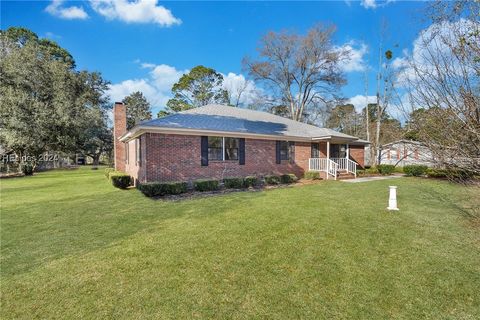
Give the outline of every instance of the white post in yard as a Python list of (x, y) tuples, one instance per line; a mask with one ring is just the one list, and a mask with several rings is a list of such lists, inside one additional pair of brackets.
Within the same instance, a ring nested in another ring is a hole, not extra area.
[(349, 144), (346, 144), (346, 158), (349, 159)]
[(397, 186), (389, 186), (389, 205), (386, 209), (391, 210), (398, 211), (397, 204), (396, 192)]

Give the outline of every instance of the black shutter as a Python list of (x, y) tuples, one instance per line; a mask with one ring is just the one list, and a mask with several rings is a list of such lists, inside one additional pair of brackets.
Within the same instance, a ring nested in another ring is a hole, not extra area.
[(201, 136), (201, 165), (204, 166), (208, 166), (208, 136)]
[(239, 164), (241, 165), (245, 165), (245, 138), (239, 138)]
[(281, 141), (276, 141), (276, 163), (279, 164), (281, 163), (281, 155), (280, 151), (281, 145), (280, 147)]
[(289, 153), (290, 153), (289, 157), (290, 163), (294, 163), (295, 161), (295, 142), (291, 141), (289, 143)]

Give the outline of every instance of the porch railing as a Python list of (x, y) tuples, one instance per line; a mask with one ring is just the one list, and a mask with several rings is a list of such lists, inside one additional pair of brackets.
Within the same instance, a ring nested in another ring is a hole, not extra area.
[(312, 171), (319, 171), (326, 172), (327, 174), (327, 180), (329, 175), (333, 176), (336, 181), (336, 177), (337, 179), (338, 164), (330, 159), (326, 158), (310, 158), (309, 161), (309, 170)]
[(356, 162), (346, 158), (309, 158), (309, 171), (319, 171), (327, 173), (327, 180), (329, 176), (333, 176), (336, 181), (338, 170), (344, 170), (348, 172), (353, 174), (356, 179), (356, 170), (357, 164)]
[(333, 161), (338, 164), (338, 169), (341, 170), (345, 170), (350, 173), (354, 174), (355, 178), (356, 177), (356, 173), (357, 163), (347, 158), (329, 158)]

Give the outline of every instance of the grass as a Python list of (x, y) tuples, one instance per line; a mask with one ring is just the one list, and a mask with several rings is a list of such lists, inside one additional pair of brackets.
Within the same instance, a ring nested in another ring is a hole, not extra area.
[[(104, 177), (102, 171), (78, 170), (40, 173), (34, 176), (1, 181), (1, 318), (45, 319), (66, 318), (102, 319), (215, 318), (243, 319), (247, 318), (374, 319), (480, 319), (480, 238), (478, 228), (467, 215), (469, 207), (478, 205), (472, 196), (479, 190), (457, 186), (446, 182), (413, 178), (405, 178), (354, 184), (333, 181), (298, 187), (256, 192), (244, 192), (177, 202), (157, 201), (146, 198), (136, 190), (115, 190)], [(399, 213), (387, 213), (388, 184), (398, 185)]]

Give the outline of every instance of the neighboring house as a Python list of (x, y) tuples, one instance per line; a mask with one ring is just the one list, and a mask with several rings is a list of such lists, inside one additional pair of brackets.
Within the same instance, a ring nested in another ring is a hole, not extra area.
[(125, 171), (133, 177), (137, 183), (156, 181), (192, 181), (198, 179), (221, 179), (225, 177), (244, 177), (250, 175), (284, 174), (293, 173), (300, 177), (305, 171), (312, 170), (320, 171), (322, 178), (336, 178), (340, 175), (355, 177), (357, 166), (364, 167), (364, 147), (368, 142), (330, 129), (322, 128), (298, 122), (268, 113), (221, 105), (209, 105), (174, 114), (166, 117), (142, 122), (130, 130), (126, 131), (126, 107), (121, 103), (116, 103), (114, 109), (114, 134), (115, 170)]
[(390, 164), (399, 166), (412, 165), (422, 165), (433, 166), (435, 162), (433, 154), (429, 148), (420, 142), (409, 140), (400, 140), (383, 145), (378, 152), (381, 152), (380, 161), (381, 164)]

